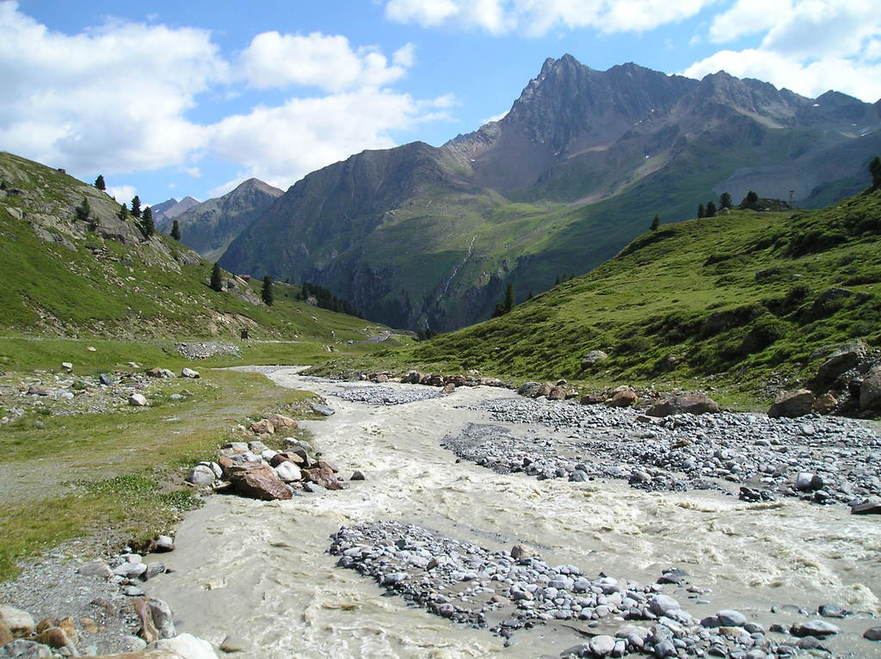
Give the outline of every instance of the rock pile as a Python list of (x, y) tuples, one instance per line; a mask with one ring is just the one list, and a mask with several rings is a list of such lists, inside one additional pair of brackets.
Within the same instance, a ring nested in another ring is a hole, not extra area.
[(344, 387), (342, 391), (331, 394), (343, 400), (379, 406), (389, 406), (400, 405), (439, 397), (443, 395), (441, 391), (436, 389), (427, 390), (409, 389), (400, 389), (378, 386), (370, 386), (368, 387)]
[(185, 358), (194, 360), (201, 359), (206, 359), (216, 355), (232, 355), (240, 358), (240, 351), (239, 347), (233, 344), (214, 342), (191, 342), (177, 344), (177, 352)]
[(835, 625), (814, 618), (790, 627), (791, 639), (781, 643), (767, 635), (764, 627), (735, 610), (721, 610), (698, 621), (658, 584), (641, 585), (633, 581), (604, 575), (588, 576), (576, 565), (552, 566), (527, 547), (516, 545), (510, 552), (492, 551), (472, 543), (456, 540), (418, 526), (394, 520), (344, 527), (331, 536), (330, 553), (340, 557), (337, 565), (373, 578), (380, 586), (435, 614), (464, 624), (487, 629), (508, 639), (519, 629), (564, 623), (569, 629), (591, 637), (590, 641), (562, 652), (565, 657), (622, 657), (630, 653), (659, 657), (712, 656), (752, 658), (794, 656), (800, 648), (821, 648), (820, 639), (837, 632)]
[[(203, 461), (191, 468), (184, 479), (195, 486), (216, 488), (231, 492), (244, 497), (265, 500), (281, 500), (290, 499), (304, 491), (314, 493), (343, 489), (345, 485), (337, 475), (339, 470), (330, 463), (322, 459), (307, 442), (291, 437), (283, 438), (281, 450), (271, 449), (263, 442), (280, 430), (291, 430), (297, 428), (297, 422), (292, 418), (279, 414), (273, 414), (250, 424), (250, 431), (263, 439), (226, 443), (219, 449), (215, 461)], [(363, 474), (357, 471), (351, 480), (364, 480)]]

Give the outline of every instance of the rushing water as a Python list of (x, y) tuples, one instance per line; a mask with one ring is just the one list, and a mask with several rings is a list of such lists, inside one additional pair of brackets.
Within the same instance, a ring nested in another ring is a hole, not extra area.
[[(457, 389), (452, 396), (380, 408), (329, 397), (336, 414), (324, 420), (302, 424), (314, 433), (319, 447), (346, 477), (359, 468), (369, 478), (344, 491), (269, 503), (228, 496), (213, 496), (204, 507), (189, 514), (177, 531), (177, 550), (161, 559), (177, 571), (149, 581), (149, 593), (171, 603), (179, 629), (220, 644), (228, 633), (245, 640), (251, 649), (240, 656), (266, 658), (391, 656), (436, 657), (548, 657), (584, 640), (564, 624), (516, 633), (511, 648), (485, 630), (470, 629), (406, 604), (354, 571), (335, 568), (335, 558), (327, 554), (329, 535), (342, 526), (373, 520), (401, 519), (497, 550), (522, 542), (539, 549), (549, 562), (575, 564), (589, 574), (601, 573), (652, 584), (664, 568), (676, 566), (691, 574), (691, 584), (709, 590), (699, 597), (672, 586), (669, 592), (697, 617), (732, 607), (761, 623), (804, 620), (793, 613), (770, 615), (771, 605), (793, 604), (813, 610), (821, 603), (835, 602), (865, 614), (834, 622), (849, 633), (827, 643), (840, 656), (872, 656), (873, 646), (858, 637), (881, 611), (881, 528), (877, 518), (853, 516), (842, 506), (823, 507), (790, 500), (768, 504), (749, 504), (712, 492), (648, 493), (616, 481), (576, 483), (559, 480), (540, 481), (522, 474), (501, 475), (469, 463), (460, 463), (438, 443), (445, 434), (469, 422), (487, 422), (485, 414), (457, 406), (513, 395), (509, 391), (482, 387)], [(279, 369), (268, 374), (276, 383), (328, 395), (340, 385), (299, 377), (294, 369)], [(709, 599), (711, 604), (696, 604), (696, 597)]]

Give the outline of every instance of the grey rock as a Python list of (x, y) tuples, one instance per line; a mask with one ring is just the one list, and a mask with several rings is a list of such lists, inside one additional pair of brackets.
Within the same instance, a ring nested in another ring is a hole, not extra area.
[(366, 480), (366, 478), (364, 474), (359, 470), (355, 470), (357, 471), (354, 471), (350, 479), (350, 480), (355, 481), (361, 481)]
[(301, 470), (292, 462), (280, 462), (274, 469), (280, 479), (285, 482), (289, 482), (300, 481), (302, 478)]
[(650, 602), (649, 605), (650, 610), (656, 615), (661, 616), (667, 616), (673, 612), (681, 608), (678, 602), (673, 598), (666, 595), (660, 594), (653, 597)]
[(747, 622), (747, 618), (741, 613), (735, 610), (721, 610), (716, 613), (716, 618), (718, 619), (721, 626), (743, 627)]
[(38, 659), (49, 658), (53, 656), (52, 650), (48, 646), (25, 639), (19, 639), (0, 647), (0, 658), (29, 659)]
[(839, 633), (840, 629), (836, 626), (823, 620), (812, 620), (802, 623), (798, 623), (790, 628), (790, 634), (794, 636), (801, 637), (811, 636), (818, 637), (823, 637), (833, 635)]
[(615, 640), (612, 636), (606, 635), (599, 635), (591, 638), (588, 644), (589, 649), (595, 657), (604, 657), (609, 655), (615, 650)]
[(108, 578), (113, 575), (113, 571), (105, 561), (101, 560), (95, 560), (81, 565), (78, 569), (78, 573), (86, 576), (90, 576)]
[(863, 637), (871, 641), (881, 641), (881, 626), (877, 626), (868, 629), (864, 632)]
[(836, 603), (826, 603), (818, 606), (818, 611), (819, 615), (829, 618), (845, 618), (848, 612)]
[(599, 350), (591, 350), (582, 357), (581, 363), (582, 369), (586, 369), (604, 361), (608, 360), (609, 356), (606, 352)]
[(315, 402), (310, 405), (311, 409), (313, 412), (322, 416), (330, 416), (335, 414), (335, 410), (331, 407), (325, 404)]
[(161, 638), (167, 639), (172, 638), (177, 635), (170, 606), (165, 601), (154, 598), (146, 599), (146, 604), (149, 610), (154, 623)]
[(161, 535), (156, 538), (155, 545), (155, 551), (160, 553), (173, 551), (175, 547), (173, 538), (169, 536), (165, 535)]
[(129, 396), (128, 401), (130, 406), (141, 407), (147, 406), (148, 402), (146, 398), (143, 394), (138, 393), (134, 393)]
[(210, 466), (202, 465), (196, 465), (190, 470), (185, 478), (186, 481), (197, 486), (205, 486), (213, 484), (216, 479), (216, 476), (213, 470)]

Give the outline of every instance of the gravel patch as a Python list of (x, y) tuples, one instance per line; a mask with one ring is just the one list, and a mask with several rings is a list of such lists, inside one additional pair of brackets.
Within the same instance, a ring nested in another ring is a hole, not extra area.
[(357, 402), (377, 406), (391, 406), (404, 404), (441, 397), (443, 395), (440, 390), (432, 388), (408, 389), (377, 386), (370, 386), (362, 387), (345, 387), (339, 392), (330, 392), (333, 396), (349, 402)]
[(193, 342), (191, 343), (179, 343), (177, 346), (178, 353), (188, 359), (206, 359), (216, 355), (232, 355), (240, 358), (240, 351), (239, 347), (233, 344), (214, 342)]
[[(656, 420), (632, 410), (513, 398), (488, 401), (471, 409), (486, 410), (494, 420), (515, 424), (512, 429), (473, 425), (443, 439), (443, 445), (459, 457), (502, 473), (521, 472), (541, 478), (566, 478), (575, 482), (607, 477), (627, 480), (633, 487), (648, 490), (716, 489), (737, 494), (746, 501), (768, 501), (780, 496), (799, 497), (809, 502), (854, 504), (881, 495), (881, 438), (867, 425), (857, 420), (812, 415), (795, 419), (772, 419), (763, 415), (728, 413), (697, 415), (676, 415)], [(545, 436), (517, 431), (519, 424), (537, 424), (555, 432)], [(553, 434), (564, 430), (565, 439)]]
[[(588, 576), (580, 567), (572, 565), (551, 566), (529, 548), (516, 544), (509, 553), (489, 550), (473, 543), (460, 541), (412, 524), (395, 521), (383, 521), (342, 528), (332, 538), (330, 553), (339, 556), (338, 567), (357, 570), (389, 591), (435, 614), (474, 627), (485, 628), (509, 640), (519, 630), (541, 625), (565, 627), (591, 639), (587, 643), (565, 650), (561, 655), (586, 657), (623, 656), (629, 653), (659, 656), (787, 657), (796, 654), (800, 641), (794, 637), (782, 643), (766, 635), (764, 628), (737, 611), (723, 611), (698, 621), (659, 585), (646, 585), (601, 574)], [(553, 648), (554, 636), (548, 633), (548, 645)]]

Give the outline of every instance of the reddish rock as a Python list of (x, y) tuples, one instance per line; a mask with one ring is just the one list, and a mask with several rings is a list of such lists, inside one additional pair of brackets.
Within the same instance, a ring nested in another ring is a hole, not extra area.
[(146, 600), (138, 598), (132, 601), (132, 605), (140, 621), (140, 627), (138, 634), (146, 643), (151, 643), (159, 640), (160, 636), (153, 619), (152, 614)]
[(46, 645), (53, 648), (60, 648), (69, 647), (73, 645), (71, 641), (67, 636), (63, 630), (58, 627), (50, 627), (39, 633), (35, 640), (39, 643)]
[(456, 388), (456, 386), (453, 382), (449, 382), (444, 385), (442, 389), (442, 393), (446, 394), (450, 394), (454, 392)]
[(267, 420), (273, 425), (276, 430), (283, 428), (297, 428), (298, 426), (297, 421), (296, 421), (290, 417), (279, 414), (272, 414), (267, 416)]
[(304, 459), (299, 455), (293, 452), (287, 451), (289, 452), (283, 452), (277, 453), (271, 458), (269, 462), (271, 466), (275, 467), (284, 462), (291, 462), (298, 465), (304, 463)]
[(338, 479), (331, 468), (325, 464), (315, 468), (303, 470), (304, 477), (309, 481), (330, 490), (339, 490), (343, 489), (343, 485)]
[(606, 398), (601, 392), (594, 392), (585, 395), (580, 398), (579, 402), (583, 405), (591, 405), (600, 404), (605, 402)]
[(810, 390), (802, 389), (801, 390), (780, 392), (771, 406), (768, 412), (768, 416), (772, 418), (784, 417), (793, 418), (809, 414), (813, 411), (814, 395)]
[(15, 638), (8, 626), (0, 619), (0, 647), (12, 642)]
[(605, 401), (605, 405), (612, 407), (631, 407), (638, 401), (638, 397), (636, 393), (632, 388), (624, 386), (617, 388), (609, 399)]
[(838, 401), (832, 393), (826, 393), (816, 398), (812, 406), (814, 411), (824, 415), (832, 413), (838, 405)]
[(233, 488), (239, 495), (255, 499), (268, 500), (291, 499), (292, 495), (290, 490), (278, 477), (271, 467), (267, 465), (260, 465), (252, 467), (233, 471), (230, 476), (230, 481)]
[(565, 400), (567, 392), (565, 388), (561, 385), (557, 385), (552, 387), (551, 387), (547, 394), (547, 398), (550, 400)]
[(263, 419), (253, 423), (251, 423), (249, 427), (252, 432), (259, 434), (274, 434), (275, 431), (275, 427), (272, 422), (267, 419)]
[(675, 414), (695, 414), (714, 413), (719, 411), (719, 405), (713, 400), (707, 396), (699, 394), (694, 395), (669, 397), (653, 405), (647, 412), (648, 416), (663, 417)]

